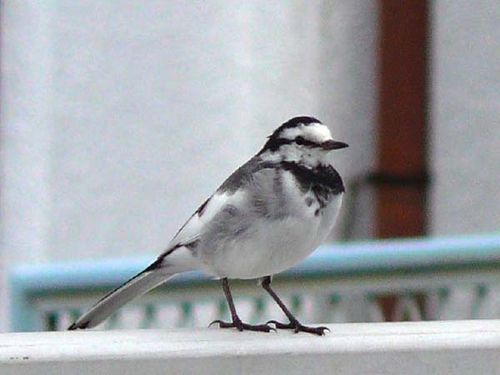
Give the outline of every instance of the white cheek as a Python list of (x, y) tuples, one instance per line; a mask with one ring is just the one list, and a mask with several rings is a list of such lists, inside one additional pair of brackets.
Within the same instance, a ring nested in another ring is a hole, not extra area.
[(326, 152), (320, 149), (307, 149), (302, 155), (301, 161), (308, 165), (313, 166), (315, 166), (319, 164), (324, 164), (328, 162), (327, 158), (328, 152)]

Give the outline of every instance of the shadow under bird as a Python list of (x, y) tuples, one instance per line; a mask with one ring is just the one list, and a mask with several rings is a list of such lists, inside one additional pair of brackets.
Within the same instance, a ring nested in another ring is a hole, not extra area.
[[(328, 160), (331, 151), (348, 147), (346, 143), (333, 140), (329, 128), (313, 117), (302, 116), (290, 119), (275, 130), (258, 153), (226, 179), (213, 195), (202, 204), (179, 230), (163, 252), (151, 265), (97, 302), (91, 309), (70, 326), (69, 330), (90, 328), (96, 326), (129, 301), (162, 284), (175, 275), (187, 271), (200, 270), (221, 280), (223, 289), (231, 314), (231, 322), (213, 321), (222, 328), (268, 332), (275, 329), (291, 329), (295, 331), (323, 335), (328, 328), (306, 326), (300, 323), (271, 288), (272, 276), (293, 266), (314, 251), (331, 231), (340, 207), (344, 190), (343, 180)], [(230, 290), (229, 279), (260, 279), (260, 284), (280, 307), (289, 321), (284, 323), (272, 320), (264, 324), (253, 325), (242, 322), (237, 313)]]

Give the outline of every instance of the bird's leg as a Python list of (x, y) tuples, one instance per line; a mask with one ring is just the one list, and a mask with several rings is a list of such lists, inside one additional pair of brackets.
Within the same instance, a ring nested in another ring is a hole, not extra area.
[(228, 280), (227, 278), (222, 278), (222, 285), (223, 289), (231, 314), (232, 322), (225, 322), (220, 320), (216, 320), (210, 323), (210, 327), (213, 324), (218, 323), (220, 328), (235, 328), (240, 331), (247, 330), (264, 332), (268, 332), (275, 329), (266, 324), (258, 325), (252, 325), (245, 323), (243, 323), (237, 314), (233, 299), (231, 293)]
[(293, 329), (295, 333), (302, 332), (306, 332), (318, 335), (324, 335), (326, 330), (330, 330), (326, 327), (310, 327), (302, 325), (298, 320), (289, 310), (282, 301), (277, 295), (271, 288), (271, 278), (272, 277), (268, 276), (261, 279), (261, 285), (269, 294), (273, 299), (279, 306), (289, 320), (289, 323), (281, 323), (277, 321), (273, 320), (266, 323), (272, 323), (279, 329)]

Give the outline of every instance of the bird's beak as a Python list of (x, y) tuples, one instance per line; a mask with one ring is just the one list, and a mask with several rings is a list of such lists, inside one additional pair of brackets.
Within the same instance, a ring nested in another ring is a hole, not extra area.
[(321, 142), (321, 147), (325, 150), (335, 150), (345, 148), (349, 145), (343, 142), (333, 140), (329, 140), (322, 143)]

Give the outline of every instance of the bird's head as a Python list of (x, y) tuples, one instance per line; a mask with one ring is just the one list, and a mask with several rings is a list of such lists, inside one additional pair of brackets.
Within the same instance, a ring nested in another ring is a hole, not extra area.
[(302, 163), (313, 167), (319, 164), (324, 163), (329, 152), (347, 147), (346, 143), (334, 140), (328, 127), (323, 124), (318, 120), (312, 117), (300, 116), (291, 119), (280, 126), (269, 136), (268, 140), (259, 154), (263, 159), (279, 161), (288, 161)]

